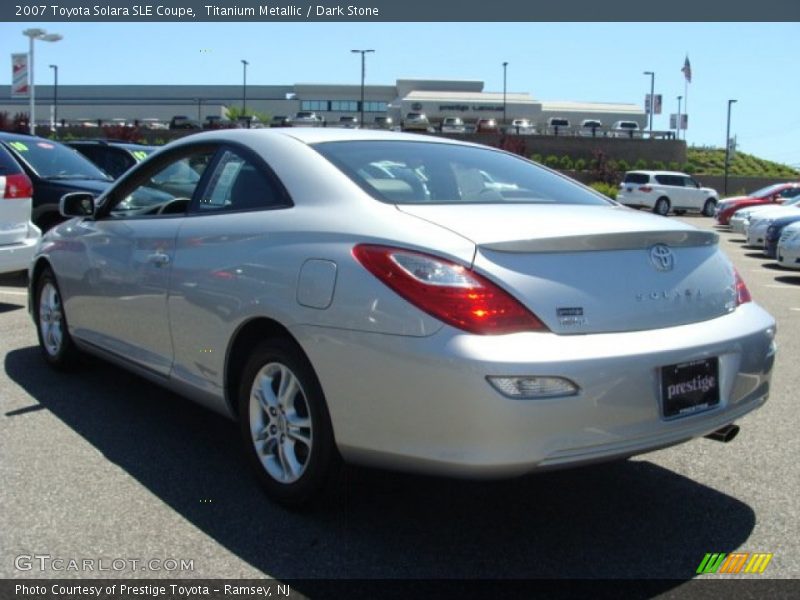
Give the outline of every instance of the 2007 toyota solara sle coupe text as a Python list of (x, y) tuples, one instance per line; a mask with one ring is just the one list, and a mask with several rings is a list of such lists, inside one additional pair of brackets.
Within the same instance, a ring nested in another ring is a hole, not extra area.
[(775, 351), (773, 318), (752, 301), (746, 285), (718, 246), (717, 235), (664, 217), (630, 210), (560, 175), (513, 154), (474, 144), (386, 131), (293, 128), (207, 132), (173, 142), (124, 175), (100, 197), (81, 192), (65, 195), (59, 209), (68, 220), (45, 234), (30, 269), (30, 306), (45, 359), (55, 367), (67, 367), (84, 351), (105, 358), (238, 420), (249, 462), (272, 499), (294, 505), (316, 497), (339, 461), (454, 476), (506, 476), (629, 456), (711, 434), (727, 440), (739, 429), (732, 423), (767, 400)]

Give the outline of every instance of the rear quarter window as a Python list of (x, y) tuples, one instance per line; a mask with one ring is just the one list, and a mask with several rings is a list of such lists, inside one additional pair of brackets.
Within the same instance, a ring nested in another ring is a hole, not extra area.
[(624, 183), (639, 184), (644, 184), (649, 183), (650, 179), (649, 175), (641, 173), (627, 173), (624, 179)]

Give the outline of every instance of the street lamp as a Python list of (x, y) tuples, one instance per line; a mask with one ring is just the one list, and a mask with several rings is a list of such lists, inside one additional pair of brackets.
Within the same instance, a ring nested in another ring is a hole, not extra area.
[(728, 187), (727, 189), (730, 151), (730, 131), (731, 109), (732, 104), (738, 101), (735, 99), (729, 99), (727, 107), (727, 117), (726, 140), (726, 147), (724, 171), (724, 194), (727, 195)]
[(645, 75), (649, 75), (651, 79), (651, 89), (649, 105), (649, 135), (652, 140), (653, 123), (654, 107), (654, 85), (655, 73), (651, 71), (646, 71), (642, 73)]
[(502, 62), (503, 70), (503, 125), (506, 126), (507, 122), (506, 114), (507, 102), (507, 70), (508, 62)]
[(38, 40), (50, 42), (56, 42), (64, 38), (59, 34), (48, 34), (45, 30), (38, 28), (32, 28), (22, 31), (23, 35), (29, 37), (29, 54), (28, 77), (30, 99), (29, 118), (29, 130), (31, 135), (35, 135), (35, 100), (34, 77), (34, 40)]
[(53, 119), (54, 125), (57, 131), (58, 123), (58, 66), (53, 64), (49, 65), (49, 67), (54, 70), (54, 104)]
[(678, 111), (676, 127), (676, 135), (677, 139), (680, 139), (680, 134), (682, 126), (681, 102), (684, 96), (680, 95), (677, 96), (678, 104)]
[(246, 60), (242, 59), (241, 62), (243, 65), (243, 94), (242, 113), (242, 117), (246, 117), (246, 84), (247, 80), (246, 75), (247, 71), (247, 67), (250, 63)]
[(364, 127), (364, 104), (365, 82), (365, 53), (374, 53), (375, 49), (366, 49), (362, 50), (354, 49), (350, 53), (361, 53), (361, 76), (360, 99), (360, 127)]

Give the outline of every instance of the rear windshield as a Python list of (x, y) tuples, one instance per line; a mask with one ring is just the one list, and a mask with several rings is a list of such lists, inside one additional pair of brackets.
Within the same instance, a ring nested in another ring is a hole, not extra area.
[(319, 143), (312, 146), (374, 198), (383, 202), (403, 204), (453, 203), (526, 203), (606, 205), (612, 203), (603, 197), (564, 178), (517, 156), (487, 148), (415, 141), (348, 141)]
[(643, 184), (648, 183), (650, 179), (648, 174), (638, 173), (627, 173), (624, 178), (624, 183)]
[(27, 163), (38, 176), (45, 179), (92, 179), (110, 181), (109, 177), (80, 153), (59, 143), (39, 138), (21, 136), (12, 140), (5, 141), (20, 159)]

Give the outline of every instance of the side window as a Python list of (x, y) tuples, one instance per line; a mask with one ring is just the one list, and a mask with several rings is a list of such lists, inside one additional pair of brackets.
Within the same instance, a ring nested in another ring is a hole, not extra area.
[(225, 150), (214, 166), (204, 193), (200, 198), (195, 212), (258, 210), (280, 208), (290, 206), (287, 198), (278, 185), (264, 170), (232, 150)]
[(109, 199), (111, 203), (107, 213), (110, 218), (123, 218), (183, 214), (187, 212), (192, 197), (200, 182), (202, 170), (210, 163), (216, 151), (206, 147), (166, 159), (159, 160), (137, 173), (134, 179), (122, 185), (114, 196)]
[(793, 198), (800, 194), (800, 188), (787, 188), (782, 191), (780, 195), (785, 198)]
[(684, 180), (684, 184), (686, 187), (698, 189), (700, 187), (696, 180), (695, 180), (691, 177), (685, 177)]

